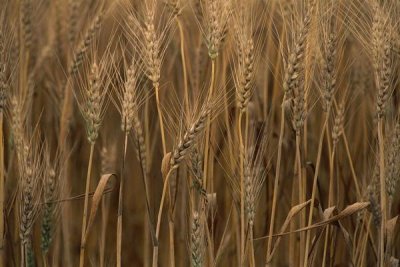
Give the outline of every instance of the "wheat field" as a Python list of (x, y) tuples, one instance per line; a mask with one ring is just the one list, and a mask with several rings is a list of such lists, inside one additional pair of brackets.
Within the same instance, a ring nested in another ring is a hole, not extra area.
[(0, 0), (0, 266), (81, 266), (171, 266), (248, 266), (252, 267), (309, 266), (400, 266), (400, 241), (398, 217), (400, 210), (399, 186), (400, 174), (400, 101), (398, 78), (400, 71), (400, 1), (394, 0)]

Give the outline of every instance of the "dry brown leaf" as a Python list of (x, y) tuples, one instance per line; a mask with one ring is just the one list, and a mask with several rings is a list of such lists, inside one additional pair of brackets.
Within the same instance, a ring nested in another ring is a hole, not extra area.
[(331, 206), (333, 207), (330, 207), (324, 210), (323, 215), (323, 219), (326, 220), (327, 220), (333, 216), (336, 216), (338, 214), (338, 210), (337, 210), (336, 206)]
[[(313, 224), (313, 225), (299, 229), (289, 232), (281, 233), (272, 235), (278, 237), (280, 236), (287, 235), (304, 231), (306, 231), (318, 228), (337, 221), (349, 216), (353, 215), (353, 214), (362, 210), (368, 207), (371, 204), (368, 202), (357, 202), (353, 204), (348, 206), (341, 212), (337, 215), (327, 220)], [(261, 238), (256, 238), (259, 239), (266, 238), (269, 236), (265, 236)]]
[(348, 206), (342, 211), (338, 214), (327, 220), (325, 220), (321, 222), (316, 223), (308, 227), (301, 229), (295, 230), (298, 231), (304, 231), (309, 230), (323, 226), (324, 226), (333, 222), (335, 222), (341, 219), (352, 215), (357, 212), (362, 210), (368, 207), (371, 204), (368, 202), (357, 202)]
[(115, 176), (115, 178), (117, 178), (116, 174), (105, 174), (103, 175), (102, 175), (98, 184), (96, 188), (95, 192), (93, 196), (91, 208), (87, 227), (85, 232), (85, 236), (83, 241), (82, 243), (83, 247), (86, 243), (89, 232), (90, 229), (94, 221), (99, 205), (103, 195), (103, 193), (106, 188), (106, 186), (111, 177)]
[[(284, 223), (281, 228), (280, 233), (284, 233), (293, 217), (296, 215), (303, 209), (312, 201), (310, 200), (292, 207), (287, 216)], [(268, 262), (270, 262), (279, 244), (281, 237), (281, 235), (278, 235), (278, 237), (274, 244), (273, 248), (270, 255), (268, 256), (267, 261)]]
[[(316, 255), (317, 250), (316, 248), (318, 244), (323, 232), (326, 228), (325, 226), (323, 229), (319, 229), (315, 235), (315, 236), (312, 242), (309, 254), (309, 266), (312, 266)], [(337, 209), (335, 205), (324, 210), (322, 216), (323, 221), (325, 221), (331, 218), (332, 216), (337, 215)]]

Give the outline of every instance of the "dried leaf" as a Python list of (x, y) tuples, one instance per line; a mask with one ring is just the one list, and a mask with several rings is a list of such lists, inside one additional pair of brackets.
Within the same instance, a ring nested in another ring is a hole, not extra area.
[(102, 200), (103, 193), (106, 188), (106, 186), (111, 177), (115, 176), (115, 178), (117, 178), (116, 174), (106, 174), (102, 175), (100, 180), (96, 188), (95, 192), (93, 196), (91, 208), (87, 226), (84, 239), (82, 243), (83, 247), (86, 243), (89, 232), (90, 229), (94, 221), (100, 202), (101, 198)]
[[(317, 250), (316, 248), (322, 235), (322, 234), (326, 228), (325, 226), (323, 229), (319, 229), (315, 235), (315, 237), (312, 242), (309, 254), (309, 266), (312, 266), (316, 255)], [(337, 215), (337, 210), (335, 205), (324, 210), (322, 215), (322, 219), (325, 221), (329, 219), (333, 216)]]
[[(371, 204), (368, 202), (357, 202), (351, 205), (350, 205), (337, 215), (332, 217), (331, 219), (325, 220), (321, 222), (316, 223), (310, 226), (295, 230), (295, 231), (276, 234), (272, 235), (280, 237), (278, 236), (288, 235), (294, 233), (298, 233), (303, 231), (307, 231), (319, 228), (340, 220), (346, 217), (353, 215), (353, 214), (362, 210), (368, 207)], [(269, 236), (266, 236), (262, 238), (267, 238)]]
[(357, 202), (353, 204), (348, 206), (342, 211), (337, 215), (333, 217), (328, 221), (327, 221), (328, 223), (342, 219), (342, 218), (350, 216), (357, 212), (358, 212), (368, 207), (371, 204), (368, 202)]
[(323, 215), (323, 219), (326, 220), (327, 220), (333, 216), (337, 215), (338, 214), (338, 210), (337, 210), (336, 206), (331, 206), (333, 207), (330, 207), (324, 210)]
[(282, 235), (289, 225), (290, 222), (294, 216), (295, 216), (311, 202), (310, 200), (292, 207), (287, 216), (284, 223), (281, 228), (280, 233), (278, 236), (277, 240), (275, 242), (272, 250), (270, 255), (268, 256), (267, 261), (268, 262), (270, 262), (279, 244), (281, 237), (281, 233)]

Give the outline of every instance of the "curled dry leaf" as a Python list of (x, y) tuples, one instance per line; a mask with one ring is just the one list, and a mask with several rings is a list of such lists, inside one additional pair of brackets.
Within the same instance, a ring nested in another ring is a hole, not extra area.
[[(287, 216), (284, 223), (281, 228), (280, 233), (281, 234), (283, 234), (289, 225), (290, 222), (294, 216), (295, 216), (310, 203), (310, 200), (292, 207)], [(281, 235), (278, 235), (278, 237), (274, 245), (270, 255), (268, 255), (267, 263), (268, 262), (270, 262), (278, 246), (281, 239)]]
[[(289, 212), (287, 217), (281, 229), (280, 233), (272, 235), (278, 237), (277, 241), (275, 243), (272, 251), (268, 258), (267, 262), (269, 262), (273, 255), (280, 240), (280, 236), (288, 235), (294, 233), (298, 233), (303, 231), (307, 231), (319, 228), (338, 221), (364, 209), (368, 207), (371, 204), (368, 202), (357, 202), (353, 204), (348, 206), (342, 211), (337, 215), (334, 216), (329, 219), (316, 223), (308, 227), (306, 227), (289, 232), (284, 232), (288, 226), (292, 218), (297, 214), (305, 207), (309, 204), (309, 201), (303, 203), (293, 207)], [(269, 236), (265, 236), (260, 238), (254, 239), (257, 240), (266, 238)]]
[(337, 210), (336, 206), (331, 206), (333, 207), (330, 207), (324, 210), (323, 215), (323, 219), (326, 220), (327, 220), (333, 216), (336, 216), (338, 214), (338, 210)]
[(352, 215), (355, 213), (360, 211), (368, 207), (371, 204), (368, 202), (357, 202), (353, 204), (348, 206), (342, 211), (337, 215), (328, 220), (318, 223), (317, 223), (313, 226), (322, 226), (339, 220)]
[(311, 230), (314, 229), (325, 226), (325, 225), (333, 223), (338, 221), (346, 217), (353, 215), (353, 214), (362, 210), (368, 207), (371, 204), (368, 202), (357, 202), (353, 204), (348, 206), (341, 212), (337, 215), (327, 220), (325, 220), (321, 222), (316, 223), (308, 227), (305, 227), (294, 231), (276, 235), (276, 236), (283, 235), (305, 231)]
[[(318, 229), (317, 234), (316, 232), (315, 237), (312, 242), (309, 254), (309, 266), (312, 266), (314, 262), (313, 262), (316, 257), (316, 256), (318, 249), (316, 249), (321, 237), (323, 232), (327, 229), (325, 226), (324, 228)], [(333, 216), (337, 215), (338, 211), (336, 207), (337, 206), (333, 206), (328, 208), (323, 211), (322, 216), (323, 221), (325, 221), (329, 219)]]
[(117, 174), (106, 174), (102, 175), (94, 193), (92, 201), (92, 204), (89, 217), (84, 239), (82, 243), (83, 247), (85, 245), (88, 237), (89, 231), (93, 223), (101, 200), (103, 196), (103, 194), (106, 188), (106, 186), (109, 181), (113, 176), (117, 179)]

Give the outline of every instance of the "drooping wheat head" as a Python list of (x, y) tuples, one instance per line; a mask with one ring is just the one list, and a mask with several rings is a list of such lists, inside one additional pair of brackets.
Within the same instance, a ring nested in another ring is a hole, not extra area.
[(196, 139), (205, 127), (206, 125), (206, 121), (208, 116), (212, 111), (210, 106), (206, 104), (201, 110), (198, 118), (191, 123), (190, 126), (183, 136), (179, 141), (177, 147), (173, 150), (170, 162), (170, 169), (174, 169), (178, 168), (183, 159), (188, 155), (190, 151), (193, 147), (195, 143)]

